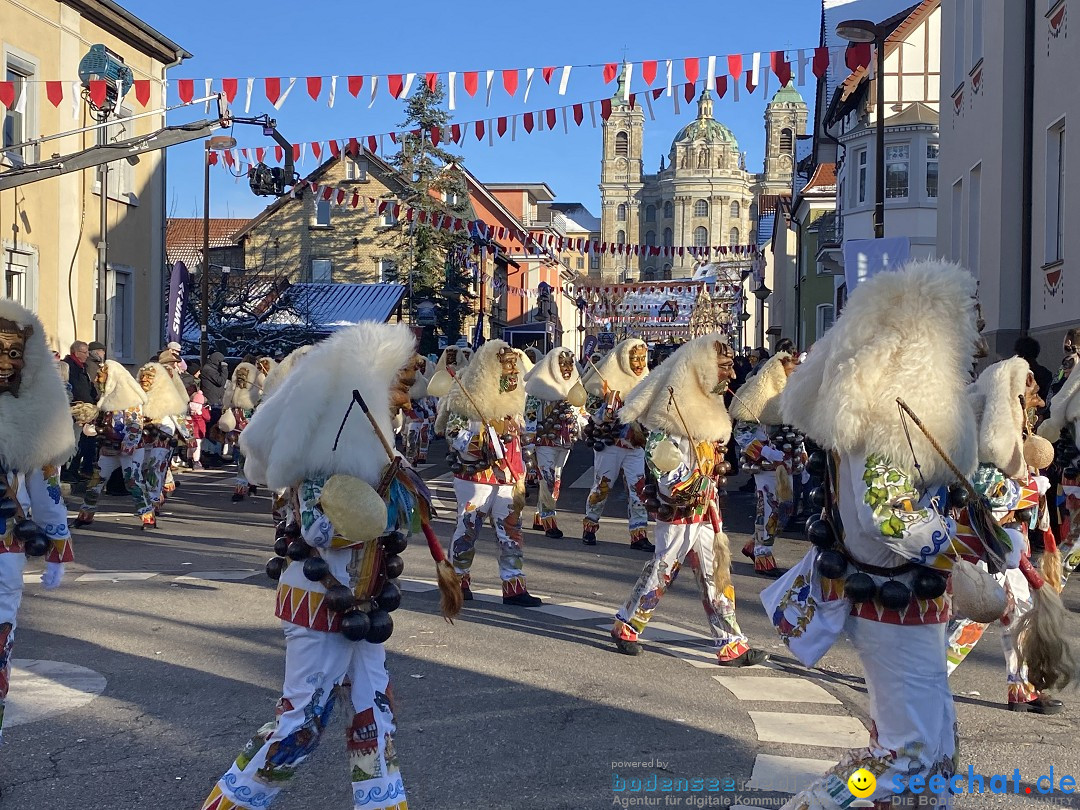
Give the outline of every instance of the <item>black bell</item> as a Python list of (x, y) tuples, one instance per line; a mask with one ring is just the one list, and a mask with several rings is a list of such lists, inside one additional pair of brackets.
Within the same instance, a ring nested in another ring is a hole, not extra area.
[(603, 440), (605, 445), (610, 446), (614, 445), (616, 439), (612, 438), (606, 438)]
[(670, 522), (675, 516), (675, 508), (669, 504), (661, 504), (656, 511), (656, 520), (663, 522)]
[(1075, 480), (1075, 479), (1080, 478), (1080, 467), (1072, 466), (1065, 466), (1062, 473), (1064, 478)]
[(606, 446), (605, 441), (597, 441), (593, 443), (592, 447), (594, 451), (599, 452), (605, 450)]
[(400, 606), (402, 599), (402, 594), (400, 589), (395, 582), (391, 581), (386, 582), (376, 598), (378, 607), (388, 612), (392, 612)]
[(25, 555), (31, 557), (40, 557), (45, 555), (49, 549), (50, 542), (44, 531), (31, 520), (21, 520), (15, 524), (12, 534), (15, 539), (22, 542)]
[(295, 522), (291, 522), (285, 528), (284, 535), (291, 538), (297, 538), (301, 537), (301, 530), (299, 524)]
[(647, 499), (654, 498), (658, 495), (658, 486), (655, 484), (645, 484), (642, 488), (642, 496)]
[(311, 548), (308, 544), (301, 539), (294, 539), (289, 544), (287, 550), (287, 556), (291, 559), (297, 561), (306, 560), (310, 554)]
[(329, 609), (336, 612), (344, 612), (350, 609), (354, 604), (354, 596), (350, 588), (341, 584), (330, 587), (326, 592), (325, 601)]
[(898, 611), (904, 609), (910, 604), (912, 594), (911, 590), (904, 584), (895, 580), (888, 580), (881, 585), (880, 590), (880, 600), (883, 606), (889, 609)]
[(267, 562), (265, 570), (268, 577), (273, 580), (278, 581), (288, 564), (285, 558), (276, 555)]
[(821, 510), (825, 508), (826, 502), (826, 492), (824, 487), (814, 487), (809, 493), (810, 503), (815, 510)]
[(280, 521), (275, 524), (275, 539), (280, 538), (285, 536), (286, 525), (284, 521)]
[(806, 535), (808, 540), (817, 547), (825, 549), (830, 548), (835, 542), (835, 534), (830, 524), (823, 519), (818, 518), (809, 522), (806, 527)]
[(947, 586), (947, 577), (943, 574), (921, 566), (915, 573), (912, 583), (912, 590), (918, 598), (926, 600), (938, 598), (944, 594)]
[(877, 587), (872, 578), (867, 574), (863, 572), (856, 572), (847, 577), (844, 588), (845, 596), (855, 602), (864, 602), (872, 599), (876, 592)]
[(726, 476), (721, 475), (717, 477), (715, 482), (717, 487), (722, 488), (726, 486), (728, 480)]
[(289, 541), (283, 536), (276, 538), (274, 545), (274, 552), (280, 557), (286, 557), (289, 544)]
[(455, 461), (450, 464), (450, 471), (455, 474), (459, 474), (463, 472), (463, 467), (460, 462)]
[(374, 644), (383, 643), (388, 640), (393, 631), (393, 620), (389, 613), (383, 609), (376, 609), (371, 612), (370, 617), (370, 628), (366, 636), (367, 641)]
[(408, 539), (403, 533), (394, 531), (382, 538), (384, 548), (387, 554), (396, 555), (402, 553), (408, 545)]
[(818, 559), (818, 569), (821, 576), (830, 579), (840, 579), (846, 574), (848, 567), (847, 561), (842, 554), (834, 550), (825, 550), (820, 555)]
[(827, 462), (825, 453), (821, 450), (816, 450), (809, 456), (806, 467), (810, 475), (819, 478), (824, 478), (827, 472)]
[(366, 612), (357, 609), (355, 610), (350, 610), (341, 617), (340, 628), (341, 633), (347, 640), (355, 642), (360, 641), (365, 639), (369, 633), (371, 628), (371, 621), (369, 616)]
[(1016, 521), (1021, 524), (1026, 525), (1030, 524), (1032, 516), (1032, 511), (1029, 507), (1024, 509), (1015, 510), (1014, 514)]
[(652, 512), (654, 513), (661, 507), (661, 503), (658, 499), (654, 498), (647, 498), (642, 502), (648, 512)]
[(452, 464), (457, 458), (458, 453), (457, 455), (456, 451), (451, 451), (446, 454), (445, 459), (448, 464)]
[(948, 500), (950, 507), (957, 509), (962, 509), (967, 506), (969, 498), (969, 493), (963, 486), (957, 485), (949, 486), (948, 495)]
[(404, 562), (400, 556), (394, 554), (388, 556), (384, 562), (384, 567), (386, 575), (389, 579), (397, 579), (403, 573), (404, 567)]
[(303, 561), (303, 573), (306, 579), (313, 582), (319, 582), (330, 573), (330, 568), (326, 560), (319, 556), (312, 556)]
[(0, 521), (4, 521), (11, 520), (17, 513), (18, 509), (16, 501), (13, 499), (4, 499), (0, 501)]

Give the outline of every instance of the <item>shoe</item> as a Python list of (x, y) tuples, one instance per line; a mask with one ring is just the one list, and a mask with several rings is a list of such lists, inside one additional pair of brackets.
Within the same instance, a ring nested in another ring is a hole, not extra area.
[(196, 462), (191, 467), (192, 471), (203, 471), (204, 467), (201, 462)]
[(556, 527), (545, 530), (545, 536), (551, 538), (556, 539), (560, 539), (564, 537), (564, 533)]
[(617, 637), (613, 637), (617, 651), (625, 655), (634, 656), (642, 655), (643, 647), (640, 642), (623, 639)]
[(235, 491), (231, 497), (231, 500), (234, 504), (243, 500), (245, 496), (241, 493)]
[(72, 524), (74, 528), (81, 528), (92, 524), (93, 520), (93, 515), (86, 513), (80, 512)]
[(717, 661), (718, 665), (725, 667), (740, 667), (751, 666), (765, 662), (769, 656), (766, 652), (760, 650), (750, 649), (737, 657), (726, 661), (720, 660)]
[(468, 586), (462, 585), (461, 589), (462, 591), (462, 597), (464, 601), (473, 601), (474, 597), (471, 590)]
[(511, 596), (503, 596), (503, 604), (522, 607), (536, 607), (543, 604), (541, 599), (531, 595), (527, 591)]
[(1009, 703), (1008, 707), (1011, 711), (1018, 712), (1031, 712), (1036, 714), (1049, 715), (1061, 713), (1064, 709), (1064, 705), (1062, 701), (1045, 695), (1041, 695), (1027, 702), (1013, 703)]
[(142, 516), (142, 529), (157, 529), (157, 523), (156, 518), (153, 512), (149, 512)]
[(755, 559), (754, 552), (754, 543), (752, 539), (742, 547), (741, 552), (744, 557), (746, 557), (752, 561)]
[(532, 529), (536, 531), (543, 531), (544, 529), (542, 522), (539, 515), (534, 515), (534, 521), (533, 519)]
[(249, 488), (249, 492), (248, 494), (252, 496), (256, 496), (258, 491), (258, 487), (254, 485), (250, 485)]
[(583, 532), (582, 541), (584, 545), (591, 546), (595, 546), (597, 543), (596, 536), (595, 532), (588, 531)]
[(630, 548), (634, 550), (642, 551), (651, 553), (655, 551), (655, 545), (646, 538), (642, 538), (630, 543)]

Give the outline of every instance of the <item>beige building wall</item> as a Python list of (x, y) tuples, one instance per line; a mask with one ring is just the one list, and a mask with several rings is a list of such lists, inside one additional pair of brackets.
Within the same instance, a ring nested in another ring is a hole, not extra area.
[[(73, 339), (94, 340), (97, 251), (101, 202), (96, 168), (44, 180), (0, 192), (0, 245), (3, 249), (5, 276), (0, 293), (19, 297), (42, 318), (51, 344), (65, 354)], [(79, 62), (93, 44), (103, 44), (123, 58), (137, 80), (151, 79), (151, 98), (145, 110), (135, 99), (133, 89), (121, 105), (132, 114), (160, 108), (166, 67), (186, 53), (151, 30), (97, 2), (58, 2), (54, 0), (23, 0), (18, 4), (0, 3), (0, 55), (6, 71), (15, 70), (37, 81), (27, 82), (21, 141), (92, 125), (87, 104), (80, 99), (73, 105), (71, 81), (77, 79)], [(133, 167), (125, 161), (111, 165), (107, 211), (109, 254), (109, 355), (128, 364), (140, 364), (161, 346), (163, 303), (165, 162), (162, 152), (146, 152)], [(56, 154), (69, 154), (94, 146), (98, 141), (97, 130), (53, 140), (3, 156), (3, 172), (21, 160), (29, 163)], [(108, 130), (108, 136), (123, 139), (156, 131), (165, 125), (164, 115), (152, 115)], [(64, 100), (56, 107), (47, 99), (45, 81), (65, 79)], [(12, 114), (0, 107), (0, 117)]]

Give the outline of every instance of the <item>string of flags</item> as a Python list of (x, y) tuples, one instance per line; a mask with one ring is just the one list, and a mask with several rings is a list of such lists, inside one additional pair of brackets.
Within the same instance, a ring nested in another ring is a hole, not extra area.
[[(139, 104), (145, 108), (150, 103), (152, 82), (165, 87), (167, 100), (190, 103), (200, 91), (205, 97), (220, 91), (232, 106), (242, 94), (245, 114), (261, 96), (279, 111), (297, 86), (315, 103), (324, 100), (331, 109), (342, 95), (339, 90), (358, 101), (367, 100), (369, 109), (383, 96), (400, 101), (422, 82), (433, 89), (440, 84), (445, 88), (449, 110), (455, 110), (462, 93), (473, 99), (480, 93), (489, 107), (496, 89), (527, 104), (535, 79), (555, 87), (559, 96), (567, 94), (571, 75), (599, 69), (605, 85), (612, 83), (622, 74), (621, 86), (628, 99), (634, 77), (651, 89), (658, 82), (669, 97), (683, 76), (689, 85), (704, 79), (708, 87), (718, 80), (731, 78), (734, 85), (744, 82), (750, 92), (773, 74), (783, 87), (795, 78), (799, 85), (805, 84), (808, 71), (820, 79), (832, 64), (845, 64), (851, 71), (870, 64), (872, 50), (867, 42), (832, 48), (822, 47), (695, 57), (571, 65), (460, 71), (306, 76), (302, 77), (234, 77), (184, 78), (172, 80), (136, 79), (131, 87)], [(15, 81), (0, 81), (0, 104), (10, 109), (17, 105), (28, 87), (44, 86), (46, 99), (56, 108), (66, 99), (78, 101), (84, 85), (78, 80), (28, 78)], [(106, 80), (90, 80), (86, 86), (89, 96), (100, 104), (107, 96)]]

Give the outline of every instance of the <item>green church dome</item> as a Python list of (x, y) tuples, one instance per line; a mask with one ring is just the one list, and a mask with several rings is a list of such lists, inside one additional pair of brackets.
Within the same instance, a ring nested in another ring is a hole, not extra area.
[(669, 156), (673, 164), (676, 158), (676, 147), (682, 143), (701, 141), (711, 144), (729, 144), (733, 150), (738, 148), (737, 140), (729, 128), (713, 118), (712, 95), (709, 89), (704, 89), (699, 97), (698, 102), (699, 111), (696, 119), (678, 131), (672, 143)]
[(792, 103), (805, 104), (804, 100), (792, 81), (777, 91), (769, 103), (771, 104), (782, 103)]

